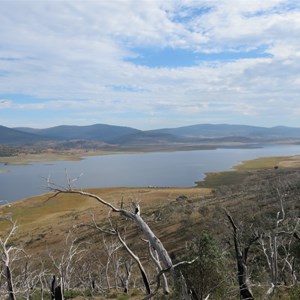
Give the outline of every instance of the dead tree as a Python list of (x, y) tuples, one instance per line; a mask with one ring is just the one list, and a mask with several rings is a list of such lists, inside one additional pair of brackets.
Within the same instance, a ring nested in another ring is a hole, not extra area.
[(40, 282), (40, 276), (42, 276), (42, 272), (36, 267), (32, 267), (30, 263), (34, 260), (22, 250), (23, 257), (19, 257), (20, 263), (19, 262), (20, 268), (22, 264), (24, 261), (24, 267), (19, 269), (19, 275), (14, 278), (15, 285), (17, 286), (19, 290), (17, 294), (21, 297), (27, 300), (31, 299), (34, 292), (35, 292), (36, 288)]
[[(59, 285), (61, 292), (61, 296), (58, 296), (64, 299), (64, 291), (69, 290), (74, 272), (74, 267), (77, 261), (80, 261), (82, 253), (86, 251), (85, 249), (80, 249), (82, 244), (83, 243), (76, 243), (76, 238), (73, 237), (69, 231), (65, 238), (65, 244), (63, 252), (60, 258), (55, 259), (53, 255), (49, 252), (49, 256), (58, 272), (60, 277), (60, 281)], [(55, 288), (54, 291), (58, 295), (59, 293), (58, 289)], [(56, 282), (56, 280), (53, 281)], [(52, 291), (53, 292), (53, 288)]]
[(231, 225), (233, 233), (233, 238), (235, 251), (235, 255), (237, 266), (237, 274), (239, 286), (240, 299), (254, 300), (253, 295), (250, 286), (247, 263), (248, 255), (249, 250), (252, 244), (259, 239), (259, 235), (249, 239), (249, 240), (246, 244), (241, 242), (241, 239), (239, 235), (239, 228), (238, 228), (229, 212), (225, 211), (228, 219)]
[[(150, 288), (150, 283), (146, 272), (141, 261), (137, 255), (130, 248), (127, 244), (124, 238), (122, 238), (120, 233), (118, 229), (113, 227), (110, 217), (108, 217), (108, 218), (111, 228), (110, 230), (106, 230), (102, 228), (97, 225), (93, 215), (92, 214), (93, 219), (94, 227), (101, 232), (106, 234), (111, 235), (117, 236), (118, 239), (117, 242), (111, 243), (114, 247), (112, 247), (113, 252), (117, 251), (120, 247), (121, 246), (123, 246), (127, 252), (131, 257), (137, 264), (140, 271), (145, 288), (148, 295), (151, 293)], [(128, 291), (128, 281), (125, 287), (126, 294)], [(105, 245), (107, 250), (105, 239), (103, 239)], [(108, 275), (106, 271), (107, 279), (108, 282)], [(110, 260), (110, 256), (109, 255), (108, 260), (109, 261)], [(129, 272), (128, 277), (130, 277), (130, 273)]]
[[(106, 265), (105, 267), (105, 271), (107, 286), (108, 289), (111, 289), (110, 278), (109, 274), (110, 266), (112, 262), (115, 262), (117, 254), (118, 248), (119, 250), (122, 246), (119, 241), (114, 240), (107, 242), (105, 238), (103, 236), (103, 243), (107, 257)], [(117, 285), (115, 281), (115, 288), (117, 288)]]
[(61, 285), (58, 285), (56, 280), (56, 276), (54, 275), (53, 275), (51, 283), (50, 292), (51, 290), (51, 299), (54, 300), (61, 300), (65, 299), (63, 297), (62, 288), (61, 290)]
[(58, 188), (54, 185), (48, 182), (50, 189), (56, 193), (51, 197), (54, 197), (60, 194), (75, 194), (85, 196), (94, 199), (103, 205), (109, 208), (114, 212), (119, 214), (121, 216), (131, 220), (134, 222), (144, 235), (146, 239), (154, 250), (156, 251), (159, 259), (162, 265), (162, 270), (157, 277), (159, 280), (161, 275), (167, 272), (170, 272), (176, 283), (178, 280), (174, 270), (174, 265), (167, 251), (162, 243), (158, 237), (154, 233), (145, 221), (141, 216), (141, 212), (139, 204), (133, 202), (134, 209), (133, 211), (127, 210), (123, 208), (118, 208), (103, 199), (97, 195), (87, 192), (83, 191), (73, 190), (71, 184), (69, 184), (69, 188), (65, 190)]
[(287, 215), (284, 200), (286, 194), (282, 194), (277, 187), (276, 191), (280, 206), (275, 218), (272, 222), (272, 227), (266, 230), (259, 240), (261, 247), (267, 262), (270, 276), (270, 287), (265, 295), (265, 299), (267, 299), (273, 294), (275, 290), (282, 282), (286, 285), (288, 280), (287, 277), (290, 277), (290, 281), (292, 286), (296, 284), (297, 280), (294, 263), (295, 259), (292, 254), (291, 247), (293, 241), (297, 236), (297, 232), (300, 226), (300, 218), (295, 217), (291, 218)]
[(131, 259), (128, 263), (126, 260), (125, 265), (125, 278), (121, 280), (123, 284), (124, 289), (124, 293), (128, 293), (129, 289), (129, 284), (132, 272), (133, 260)]
[[(163, 270), (161, 266), (157, 252), (151, 248), (151, 246), (149, 243), (149, 252), (151, 257), (153, 261), (156, 266), (158, 273), (158, 274)], [(170, 293), (167, 279), (164, 273), (162, 275), (163, 284), (162, 282), (163, 292), (166, 296), (167, 295)]]
[(15, 300), (16, 298), (14, 288), (13, 275), (12, 277), (11, 265), (14, 258), (14, 256), (18, 250), (18, 249), (10, 245), (10, 242), (17, 229), (17, 227), (16, 223), (8, 219), (4, 219), (4, 221), (6, 221), (10, 223), (10, 227), (9, 231), (6, 236), (2, 237), (0, 235), (0, 243), (1, 259), (4, 266), (4, 274), (6, 278), (7, 289), (8, 299), (11, 300)]

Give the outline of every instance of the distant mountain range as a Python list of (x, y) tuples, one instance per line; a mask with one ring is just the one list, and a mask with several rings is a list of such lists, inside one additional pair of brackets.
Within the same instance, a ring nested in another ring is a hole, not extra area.
[[(128, 127), (108, 125), (104, 124), (94, 124), (96, 125), (84, 126), (71, 126), (65, 125), (59, 126), (43, 129), (37, 129), (22, 127), (13, 129), (26, 133), (35, 134), (33, 135), (53, 140), (92, 140), (104, 142), (107, 142), (113, 139), (135, 133), (140, 132), (140, 130)], [(0, 139), (1, 142), (1, 136)]]
[(226, 143), (254, 143), (271, 142), (293, 140), (300, 141), (300, 128), (279, 126), (270, 128), (253, 126), (221, 124), (202, 124), (173, 128), (165, 128), (161, 129), (144, 131), (130, 127), (118, 126), (103, 124), (97, 124), (88, 126), (71, 126), (65, 125), (42, 129), (38, 129), (23, 127), (11, 128), (0, 126), (0, 144), (13, 145), (29, 145), (40, 142), (55, 142), (81, 140), (86, 141), (95, 141), (107, 144), (124, 146), (145, 145), (185, 144)]

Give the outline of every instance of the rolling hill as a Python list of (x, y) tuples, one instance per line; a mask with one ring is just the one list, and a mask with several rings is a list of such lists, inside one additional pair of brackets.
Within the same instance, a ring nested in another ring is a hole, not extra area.
[(76, 139), (85, 140), (93, 140), (105, 142), (111, 139), (130, 134), (139, 132), (140, 130), (128, 127), (110, 125), (102, 124), (94, 124), (96, 125), (82, 126), (72, 126), (64, 125), (43, 129), (21, 128), (15, 128), (16, 130), (50, 138), (54, 140), (72, 140)]
[(39, 136), (31, 133), (24, 132), (6, 127), (0, 125), (0, 144), (13, 145), (25, 145), (47, 140), (48, 140), (48, 138), (43, 136)]
[(200, 124), (175, 128), (166, 128), (144, 131), (130, 127), (118, 126), (103, 124), (96, 124), (87, 126), (74, 126), (64, 125), (42, 129), (27, 128), (25, 127), (11, 128), (0, 126), (0, 144), (17, 145), (26, 145), (44, 141), (51, 141), (55, 142), (80, 140), (83, 141), (94, 141), (107, 144), (131, 147), (135, 145), (171, 145), (187, 143), (194, 144), (231, 143), (229, 142), (240, 143), (260, 143), (293, 140), (294, 142), (300, 141), (300, 128), (280, 126), (268, 128), (264, 127), (241, 125), (219, 124)]
[(196, 125), (187, 126), (176, 128), (168, 128), (155, 130), (155, 132), (166, 133), (182, 136), (191, 137), (202, 137), (213, 138), (235, 136), (245, 137), (252, 138), (280, 139), (289, 138), (300, 138), (300, 128), (297, 128), (281, 126), (271, 127), (272, 128), (253, 126), (241, 125), (219, 124), (198, 124)]

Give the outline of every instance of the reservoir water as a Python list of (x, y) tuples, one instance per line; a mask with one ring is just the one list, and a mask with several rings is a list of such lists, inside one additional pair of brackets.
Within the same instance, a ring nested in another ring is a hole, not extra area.
[(63, 187), (67, 186), (66, 179), (66, 171), (70, 178), (80, 177), (74, 184), (76, 188), (99, 187), (114, 187), (118, 186), (129, 187), (139, 187), (148, 186), (167, 187), (194, 186), (196, 181), (202, 180), (207, 172), (215, 172), (228, 170), (242, 161), (260, 157), (277, 156), (300, 155), (300, 145), (277, 145), (260, 148), (252, 149), (225, 149), (153, 153), (137, 154), (120, 154), (86, 157), (82, 160), (78, 161), (59, 161), (38, 163), (34, 163), (30, 165), (17, 165), (13, 166), (0, 164), (0, 169), (5, 169), (10, 172), (0, 174), (0, 205), (7, 201), (10, 202), (47, 192), (47, 177), (52, 182)]

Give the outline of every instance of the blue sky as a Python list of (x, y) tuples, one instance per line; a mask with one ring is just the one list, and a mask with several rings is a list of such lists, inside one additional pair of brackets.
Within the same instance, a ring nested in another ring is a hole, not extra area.
[(0, 125), (11, 127), (25, 126), (43, 128), (64, 124), (75, 125), (86, 125), (100, 123), (129, 126), (141, 129), (150, 129), (166, 127), (176, 127), (201, 123), (215, 123), (243, 124), (269, 127), (279, 125), (300, 127), (300, 2), (292, 0), (75, 0), (0, 0)]

